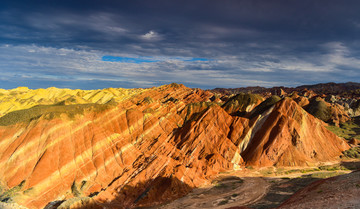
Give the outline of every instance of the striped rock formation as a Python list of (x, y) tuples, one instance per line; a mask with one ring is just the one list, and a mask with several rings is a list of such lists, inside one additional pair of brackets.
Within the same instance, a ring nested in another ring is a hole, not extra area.
[(7, 94), (8, 101), (25, 102), (27, 97), (31, 98), (32, 104), (39, 106), (31, 107), (18, 105), (15, 111), (6, 110), (0, 120), (0, 184), (3, 191), (0, 195), (1, 201), (13, 201), (30, 208), (69, 208), (87, 207), (128, 208), (153, 205), (174, 199), (186, 194), (193, 188), (204, 184), (220, 171), (239, 169), (244, 165), (267, 166), (271, 165), (297, 166), (332, 160), (341, 154), (348, 146), (345, 142), (324, 128), (324, 123), (310, 115), (288, 97), (271, 106), (260, 105), (264, 110), (254, 109), (257, 114), (247, 118), (231, 115), (218, 104), (210, 102), (212, 93), (175, 84), (171, 84), (157, 88), (129, 90), (118, 89), (89, 91), (85, 93), (81, 90), (53, 90), (62, 93), (52, 98), (46, 96), (51, 90), (41, 96), (23, 96), (34, 90), (22, 90), (21, 99), (17, 98), (17, 93), (12, 93), (14, 98)]
[(305, 111), (296, 102), (289, 98), (285, 98), (277, 103), (273, 106), (262, 113), (258, 118), (251, 139), (246, 149), (241, 154), (247, 165), (262, 166), (301, 166), (314, 165), (318, 162), (328, 161), (335, 158), (344, 150), (350, 148), (347, 143), (325, 128), (325, 123)]

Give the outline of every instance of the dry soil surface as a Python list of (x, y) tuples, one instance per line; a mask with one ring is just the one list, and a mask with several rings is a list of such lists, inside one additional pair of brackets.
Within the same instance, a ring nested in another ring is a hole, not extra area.
[[(185, 209), (217, 208), (221, 209), (234, 208), (244, 208), (265, 209), (278, 207), (304, 189), (329, 176), (341, 175), (340, 179), (345, 178), (344, 181), (349, 181), (348, 174), (353, 170), (360, 169), (360, 161), (354, 162), (342, 163), (340, 164), (352, 170), (332, 170), (331, 164), (328, 165), (330, 170), (309, 170), (309, 168), (290, 168), (287, 170), (283, 170), (281, 174), (273, 168), (261, 169), (247, 169), (237, 172), (223, 173), (209, 185), (195, 189), (190, 193), (184, 197), (163, 205), (147, 208), (145, 209), (153, 209), (157, 208), (166, 209)], [(356, 198), (360, 192), (356, 189), (360, 188), (360, 182), (356, 183), (352, 182), (349, 186), (352, 185), (354, 190), (350, 195), (346, 191), (347, 187), (345, 183), (337, 185), (329, 185), (325, 184), (318, 194), (327, 196), (325, 191), (329, 191), (331, 198), (326, 199), (330, 204), (329, 206), (317, 199), (319, 203), (313, 202), (313, 204), (317, 204), (317, 208), (328, 208), (331, 204), (331, 201), (336, 201), (340, 198), (348, 200), (350, 205), (344, 203), (333, 205), (342, 206), (349, 206), (349, 208), (354, 208)], [(304, 208), (314, 208), (309, 204), (303, 204), (301, 200), (300, 202), (296, 202), (296, 207)], [(335, 191), (340, 191), (348, 197), (344, 198)], [(309, 202), (314, 194), (307, 197)], [(295, 207), (294, 204), (287, 208)], [(355, 182), (357, 178), (353, 177)], [(354, 177), (354, 174), (349, 175)]]
[(160, 206), (154, 207), (152, 208), (171, 209), (183, 209), (185, 208), (190, 209), (213, 208), (217, 208), (221, 209), (240, 205), (247, 205), (255, 202), (262, 198), (266, 193), (267, 189), (270, 185), (265, 179), (257, 177), (248, 177), (240, 178), (236, 176), (229, 176), (225, 177), (221, 177), (213, 182), (213, 185), (201, 188), (194, 189), (193, 191), (184, 197), (176, 200), (170, 203)]

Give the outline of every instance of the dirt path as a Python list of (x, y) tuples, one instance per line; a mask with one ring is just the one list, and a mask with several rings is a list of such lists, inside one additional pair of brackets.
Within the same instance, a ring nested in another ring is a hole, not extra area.
[(140, 209), (155, 209), (159, 208), (164, 209), (194, 209), (217, 208), (222, 209), (234, 207), (245, 206), (252, 208), (261, 209), (276, 208), (289, 198), (296, 192), (317, 180), (343, 174), (350, 173), (351, 171), (360, 169), (360, 161), (356, 160), (354, 161), (347, 161), (323, 164), (319, 167), (304, 167), (277, 168), (273, 167), (258, 169), (251, 168), (232, 172), (226, 172), (219, 174), (218, 178), (214, 180), (212, 184), (205, 187), (195, 189), (190, 193), (184, 197), (163, 205), (145, 208)]
[(195, 189), (190, 193), (184, 197), (174, 201), (170, 203), (156, 208), (167, 209), (181, 209), (185, 208), (189, 209), (210, 208), (217, 208), (221, 209), (235, 206), (252, 204), (262, 198), (267, 193), (267, 189), (270, 185), (267, 181), (262, 178), (256, 177), (245, 177), (241, 178), (234, 176), (230, 176), (219, 180), (209, 187), (205, 188), (199, 188)]

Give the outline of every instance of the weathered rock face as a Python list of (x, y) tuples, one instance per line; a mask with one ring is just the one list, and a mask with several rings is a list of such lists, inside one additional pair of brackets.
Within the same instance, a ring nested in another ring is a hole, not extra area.
[(297, 92), (294, 92), (291, 97), (296, 103), (302, 107), (304, 107), (310, 103), (308, 98), (307, 98), (303, 96), (299, 96)]
[(260, 95), (255, 94), (251, 94), (239, 93), (241, 94), (236, 95), (231, 98), (222, 106), (225, 110), (228, 113), (232, 115), (239, 115), (242, 113), (247, 113), (251, 111), (264, 100)]
[(326, 102), (330, 103), (334, 106), (338, 107), (349, 116), (352, 117), (356, 117), (360, 115), (360, 99), (357, 98), (359, 97), (350, 98), (352, 97), (341, 97), (338, 95), (328, 95), (325, 99)]
[(243, 164), (263, 166), (272, 165), (303, 165), (320, 161), (334, 160), (348, 145), (325, 128), (323, 122), (306, 113), (297, 103), (288, 98), (281, 100), (273, 98), (263, 104), (248, 118), (232, 116), (221, 107), (209, 101), (213, 94), (207, 91), (190, 89), (178, 84), (173, 84), (156, 88), (135, 91), (125, 97), (115, 93), (107, 102), (82, 106), (63, 105), (57, 106), (42, 106), (11, 114), (17, 116), (21, 116), (21, 120), (6, 120), (0, 128), (0, 185), (9, 192), (0, 195), (1, 200), (12, 200), (22, 205), (32, 208), (42, 208), (50, 202), (58, 200), (64, 208), (76, 208), (88, 203), (94, 208), (105, 206), (109, 208), (126, 208), (153, 205), (179, 197), (187, 193), (193, 188), (205, 183), (220, 171), (239, 169)]
[(350, 148), (344, 141), (325, 128), (323, 122), (310, 115), (295, 102), (289, 98), (285, 98), (269, 109), (259, 118), (254, 127), (253, 135), (245, 151), (241, 154), (244, 160), (247, 165), (264, 166), (270, 166), (274, 165), (281, 166), (300, 166), (307, 165), (321, 161), (326, 161), (335, 157), (343, 150)]
[(351, 116), (354, 117), (360, 116), (360, 99), (356, 101), (354, 101), (351, 105), (351, 109), (349, 108), (351, 111)]
[[(2, 181), (5, 187), (11, 188), (21, 185), (22, 194), (14, 197), (14, 200), (24, 205), (34, 208), (41, 208), (48, 202), (58, 198), (92, 194), (98, 192), (114, 183), (114, 179), (118, 178), (119, 184), (126, 182), (143, 181), (159, 176), (167, 166), (167, 160), (172, 161), (166, 152), (165, 158), (157, 155), (157, 149), (164, 143), (163, 149), (167, 152), (173, 149), (172, 145), (167, 146), (167, 139), (183, 120), (177, 113), (188, 103), (206, 99), (209, 95), (201, 91), (196, 91), (180, 86), (170, 86), (147, 92), (140, 93), (112, 108), (100, 112), (92, 111), (82, 112), (71, 117), (65, 113), (60, 113), (59, 117), (49, 118), (47, 113), (29, 121), (0, 128), (1, 150), (0, 164)], [(147, 172), (140, 171), (147, 168)], [(182, 195), (181, 191), (177, 195)]]
[[(220, 107), (216, 105), (212, 105), (199, 112), (188, 119), (184, 126), (175, 128), (174, 131), (162, 140), (160, 135), (157, 142), (146, 140), (142, 146), (147, 149), (153, 145), (154, 152), (150, 150), (146, 155), (149, 159), (141, 159), (142, 167), (134, 169), (142, 171), (130, 180), (125, 187), (123, 182), (120, 179), (100, 193), (96, 198), (101, 201), (111, 200), (110, 207), (116, 204), (118, 208), (124, 205), (130, 207), (135, 205), (140, 206), (147, 206), (173, 199), (175, 197), (179, 197), (189, 192), (191, 188), (196, 187), (204, 183), (210, 178), (219, 172), (240, 167), (241, 159), (239, 154), (240, 150), (237, 145), (239, 142), (237, 138), (232, 136), (241, 136), (243, 127), (247, 125), (248, 119), (237, 117), (233, 118)], [(189, 104), (180, 114), (184, 111), (188, 112), (189, 109), (194, 110), (193, 104)], [(201, 109), (202, 105), (194, 105)]]
[(329, 122), (339, 126), (339, 124), (347, 121), (351, 119), (350, 118), (349, 116), (346, 112), (343, 106), (342, 106), (338, 104), (331, 104), (326, 102), (321, 98), (313, 98), (308, 105), (304, 107), (309, 113), (322, 120), (325, 122)]

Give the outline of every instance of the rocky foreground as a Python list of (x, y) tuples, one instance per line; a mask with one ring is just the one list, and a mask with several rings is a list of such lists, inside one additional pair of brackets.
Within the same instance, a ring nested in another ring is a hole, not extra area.
[(220, 172), (240, 170), (250, 166), (256, 168), (272, 166), (280, 167), (305, 166), (315, 166), (320, 163), (338, 160), (340, 155), (351, 147), (346, 141), (327, 129), (327, 123), (332, 122), (336, 125), (351, 119), (347, 112), (337, 104), (328, 102), (307, 92), (282, 95), (259, 95), (243, 93), (236, 95), (224, 95), (214, 92), (188, 88), (177, 83), (149, 89), (110, 89), (85, 91), (53, 88), (36, 90), (24, 88), (0, 91), (0, 201), (5, 202), (13, 202), (29, 208), (128, 208), (152, 206), (184, 196), (193, 189), (208, 183)]
[(296, 193), (290, 198), (282, 204), (279, 208), (283, 209), (288, 208), (343, 208), (359, 208), (360, 204), (359, 196), (360, 186), (360, 170), (352, 173), (338, 176), (322, 180), (317, 181), (313, 183), (301, 190)]

